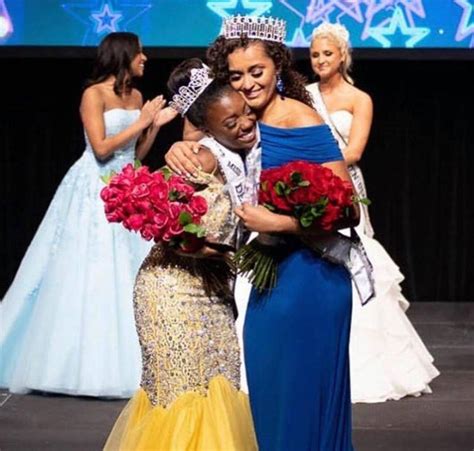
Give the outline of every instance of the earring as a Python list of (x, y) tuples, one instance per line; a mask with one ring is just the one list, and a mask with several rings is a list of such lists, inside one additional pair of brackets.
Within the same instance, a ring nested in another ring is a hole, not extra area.
[(284, 89), (284, 84), (282, 78), (281, 80), (281, 75), (278, 73), (276, 77), (276, 89), (279, 93), (283, 93)]

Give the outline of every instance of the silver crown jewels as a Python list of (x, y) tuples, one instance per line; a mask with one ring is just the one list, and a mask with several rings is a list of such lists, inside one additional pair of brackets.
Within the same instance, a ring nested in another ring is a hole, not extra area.
[(178, 89), (178, 93), (174, 95), (169, 105), (169, 106), (179, 112), (183, 117), (191, 106), (213, 80), (213, 79), (210, 75), (210, 68), (206, 65), (204, 63), (202, 68), (193, 68), (190, 72), (190, 80), (187, 86), (182, 86)]
[(283, 43), (286, 36), (286, 20), (271, 17), (255, 16), (245, 16), (237, 15), (224, 19), (222, 24), (221, 35), (228, 39), (232, 39), (239, 38), (244, 35), (251, 39), (258, 39), (276, 42)]

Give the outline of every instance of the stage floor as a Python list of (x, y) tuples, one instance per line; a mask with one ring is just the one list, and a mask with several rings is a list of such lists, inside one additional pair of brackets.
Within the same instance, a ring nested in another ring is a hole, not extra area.
[[(432, 383), (433, 394), (378, 404), (357, 404), (353, 406), (354, 445), (357, 451), (474, 451), (474, 303), (419, 303), (411, 305), (408, 314), (416, 329), (435, 358), (435, 364), (442, 374)], [(34, 394), (21, 396), (8, 394), (4, 390), (0, 395), (0, 451), (86, 451), (100, 450), (113, 423), (126, 401), (109, 401), (86, 398)]]

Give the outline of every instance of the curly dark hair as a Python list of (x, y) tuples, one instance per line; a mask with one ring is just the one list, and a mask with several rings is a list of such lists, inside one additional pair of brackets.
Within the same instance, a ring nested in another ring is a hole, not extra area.
[(131, 32), (111, 32), (100, 43), (97, 50), (97, 54), (90, 78), (85, 82), (84, 89), (95, 84), (101, 83), (110, 76), (115, 76), (116, 78), (113, 88), (116, 95), (120, 95), (124, 93), (130, 93), (133, 87), (133, 81), (130, 67), (133, 60), (141, 51), (139, 36)]
[[(207, 122), (207, 112), (210, 105), (234, 90), (230, 85), (227, 80), (219, 79), (215, 79), (210, 83), (189, 108), (185, 115), (188, 120), (196, 127), (201, 129), (205, 127)], [(185, 86), (189, 84), (192, 69), (198, 69), (203, 68), (203, 62), (198, 58), (190, 58), (180, 63), (171, 73), (167, 82), (167, 87), (171, 96), (177, 94), (181, 86)]]
[(292, 67), (292, 55), (290, 49), (285, 45), (281, 43), (263, 40), (251, 39), (244, 35), (239, 38), (231, 39), (227, 39), (223, 36), (219, 36), (207, 50), (206, 57), (209, 65), (218, 79), (229, 80), (228, 56), (237, 49), (241, 48), (245, 49), (255, 43), (261, 43), (267, 54), (273, 61), (279, 73), (284, 86), (284, 90), (281, 94), (287, 97), (298, 100), (309, 106), (312, 106), (311, 97), (305, 87), (307, 83), (306, 78)]

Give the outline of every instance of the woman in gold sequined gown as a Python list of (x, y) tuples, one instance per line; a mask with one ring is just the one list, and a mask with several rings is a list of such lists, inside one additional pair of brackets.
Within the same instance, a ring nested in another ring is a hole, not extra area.
[[(156, 243), (143, 263), (137, 277), (134, 292), (134, 305), (136, 325), (141, 345), (143, 365), (141, 387), (121, 413), (105, 445), (105, 450), (201, 450), (212, 451), (234, 450), (251, 451), (257, 448), (247, 395), (239, 391), (240, 373), (240, 352), (236, 333), (232, 288), (232, 276), (224, 258), (228, 251), (235, 249), (238, 223), (228, 188), (224, 190), (225, 172), (215, 151), (205, 149), (198, 153), (203, 170), (191, 180), (204, 189), (198, 193), (208, 201), (209, 211), (202, 220), (206, 231), (206, 245), (199, 253), (192, 256), (179, 254)], [(186, 118), (209, 135), (228, 151), (245, 152), (254, 146), (256, 139), (256, 118), (250, 111), (240, 95), (227, 85), (213, 81), (197, 98), (186, 112)], [(174, 70), (168, 83), (171, 91), (176, 93), (180, 85), (189, 83), (191, 69), (202, 66), (200, 60), (193, 59), (184, 62)]]

